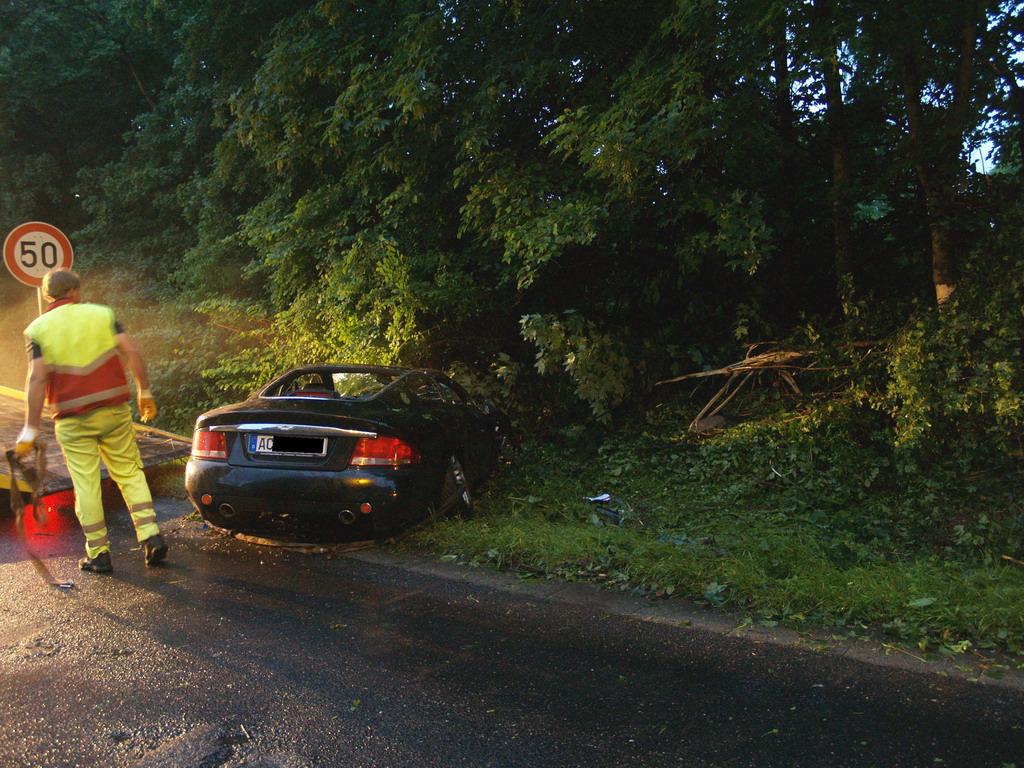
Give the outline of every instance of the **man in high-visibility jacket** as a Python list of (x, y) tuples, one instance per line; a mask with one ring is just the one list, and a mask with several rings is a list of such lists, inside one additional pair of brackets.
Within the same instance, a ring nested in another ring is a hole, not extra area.
[(79, 562), (83, 570), (101, 573), (112, 572), (109, 541), (102, 502), (100, 459), (118, 485), (128, 507), (148, 566), (163, 561), (168, 550), (158, 528), (151, 493), (144, 475), (132, 424), (129, 386), (123, 362), (128, 365), (138, 388), (138, 403), (142, 421), (150, 421), (158, 412), (149, 387), (145, 365), (130, 336), (124, 332), (110, 307), (82, 302), (79, 277), (68, 269), (56, 269), (44, 275), (42, 293), (51, 303), (46, 311), (25, 329), (30, 358), (25, 426), (17, 440), (16, 452), (23, 455), (33, 450), (39, 429), (44, 399), (49, 402), (55, 428), (75, 490), (75, 510), (86, 538), (86, 558)]

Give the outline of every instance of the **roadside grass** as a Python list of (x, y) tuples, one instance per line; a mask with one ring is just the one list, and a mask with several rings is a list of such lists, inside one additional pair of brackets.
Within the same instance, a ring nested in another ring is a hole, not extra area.
[[(754, 622), (798, 628), (827, 627), (842, 633), (886, 633), (925, 652), (956, 653), (973, 648), (1024, 651), (1024, 567), (1002, 556), (1021, 560), (1022, 512), (1014, 494), (1022, 478), (1016, 470), (970, 479), (908, 464), (895, 471), (902, 460), (851, 440), (847, 433), (809, 439), (799, 420), (781, 425), (776, 418), (703, 437), (687, 433), (681, 419), (664, 412), (607, 434), (569, 430), (547, 445), (523, 445), (478, 499), (475, 518), (442, 520), (411, 537), (409, 544), (471, 565), (490, 565), (531, 578), (583, 580), (656, 598), (683, 596), (739, 613)], [(604, 492), (608, 501), (586, 501)]]

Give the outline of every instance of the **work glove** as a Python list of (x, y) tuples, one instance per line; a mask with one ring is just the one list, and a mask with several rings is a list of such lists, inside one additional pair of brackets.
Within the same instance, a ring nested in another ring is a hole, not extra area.
[(155, 418), (157, 414), (157, 407), (151, 391), (148, 389), (139, 390), (138, 397), (138, 407), (140, 414), (140, 418), (143, 423), (148, 422)]
[(23, 456), (29, 453), (34, 449), (36, 439), (38, 436), (38, 429), (29, 426), (25, 426), (17, 438), (15, 449), (15, 453), (19, 456)]

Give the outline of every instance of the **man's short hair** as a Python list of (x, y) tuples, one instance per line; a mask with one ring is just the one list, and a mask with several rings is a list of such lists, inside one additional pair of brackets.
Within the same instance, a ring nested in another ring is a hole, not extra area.
[(50, 301), (55, 301), (64, 297), (71, 291), (80, 287), (80, 279), (76, 273), (68, 269), (58, 268), (50, 271), (44, 275), (41, 288), (44, 298)]

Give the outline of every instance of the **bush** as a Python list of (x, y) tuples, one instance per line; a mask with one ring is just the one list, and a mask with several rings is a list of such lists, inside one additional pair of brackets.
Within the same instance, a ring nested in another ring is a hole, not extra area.
[(964, 466), (975, 466), (1021, 450), (1020, 430), (1024, 414), (1024, 372), (1020, 363), (1024, 337), (1024, 248), (1024, 216), (1018, 213), (999, 222), (965, 266), (959, 289), (943, 312), (922, 312), (897, 336), (888, 361), (887, 407), (895, 420), (894, 444), (911, 448), (925, 455), (960, 461)]

